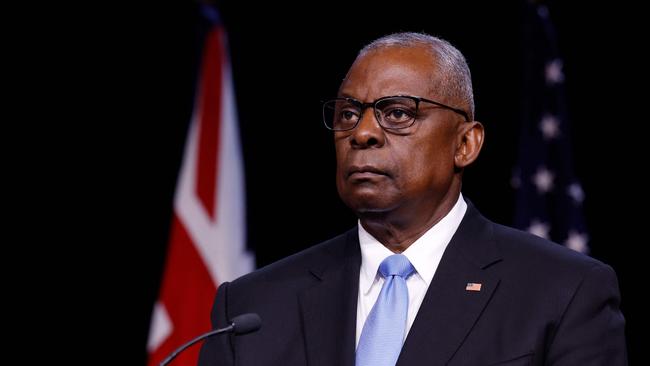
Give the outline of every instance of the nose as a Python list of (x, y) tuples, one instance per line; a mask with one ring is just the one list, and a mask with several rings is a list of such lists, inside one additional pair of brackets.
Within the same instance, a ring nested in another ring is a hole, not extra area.
[(385, 141), (385, 132), (378, 122), (375, 115), (372, 107), (369, 107), (361, 116), (361, 118), (356, 127), (352, 132), (350, 142), (353, 148), (362, 149), (374, 147), (376, 148), (384, 145)]

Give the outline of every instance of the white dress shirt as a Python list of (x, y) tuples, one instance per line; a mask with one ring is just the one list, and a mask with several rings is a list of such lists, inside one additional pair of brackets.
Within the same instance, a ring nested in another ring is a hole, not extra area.
[[(449, 242), (456, 231), (465, 214), (467, 207), (461, 193), (456, 203), (447, 215), (427, 231), (403, 252), (417, 271), (406, 280), (409, 295), (409, 300), (405, 338), (409, 331), (439, 264), (442, 256)], [(371, 310), (379, 295), (384, 279), (378, 272), (379, 265), (388, 256), (395, 254), (383, 245), (365, 230), (359, 221), (358, 226), (359, 239), (362, 259), (359, 278), (359, 286), (357, 310), (356, 339), (356, 345), (358, 345), (363, 326)]]

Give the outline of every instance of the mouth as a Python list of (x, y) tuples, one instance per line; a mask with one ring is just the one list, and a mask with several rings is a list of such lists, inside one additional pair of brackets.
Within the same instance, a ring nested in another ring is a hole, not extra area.
[(356, 179), (370, 178), (380, 176), (386, 176), (390, 175), (386, 172), (373, 166), (366, 165), (364, 166), (354, 166), (350, 167), (347, 174), (348, 178), (358, 178)]

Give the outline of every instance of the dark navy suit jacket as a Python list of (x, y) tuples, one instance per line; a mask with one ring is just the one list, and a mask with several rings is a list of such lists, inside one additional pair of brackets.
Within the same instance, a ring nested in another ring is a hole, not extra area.
[[(616, 275), (610, 267), (598, 261), (532, 235), (493, 223), (485, 218), (469, 203), (467, 212), (443, 256), (403, 346), (397, 365), (481, 365), (566, 365), (575, 366), (592, 365), (615, 366), (627, 364), (623, 317), (619, 309), (620, 299)], [(353, 366), (355, 357), (356, 311), (361, 258), (357, 231), (355, 227), (346, 233), (219, 287), (212, 315), (213, 327), (225, 327), (231, 317), (248, 312), (259, 313), (263, 327), (255, 333), (212, 337), (202, 347), (199, 366), (221, 365), (258, 366), (268, 365)], [(482, 284), (480, 291), (467, 291), (466, 287), (469, 282)]]

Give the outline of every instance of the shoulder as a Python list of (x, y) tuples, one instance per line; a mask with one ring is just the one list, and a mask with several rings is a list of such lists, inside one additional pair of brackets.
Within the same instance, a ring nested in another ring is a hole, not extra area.
[(294, 282), (299, 281), (311, 272), (323, 270), (328, 266), (342, 261), (346, 256), (349, 251), (348, 247), (358, 242), (356, 227), (342, 234), (301, 251), (278, 261), (256, 270), (231, 282), (231, 286), (240, 287), (245, 287), (263, 282), (267, 283), (274, 282), (285, 282), (289, 281)]
[(588, 256), (551, 241), (517, 229), (492, 222), (483, 216), (472, 204), (468, 202), (468, 209), (457, 234), (460, 248), (466, 258), (471, 258), (483, 268), (489, 267), (494, 269), (511, 282), (520, 284), (526, 292), (538, 288), (542, 291), (548, 291), (552, 287), (557, 289), (571, 287), (575, 289), (585, 278), (592, 276), (596, 273), (616, 279), (616, 277), (611, 267), (594, 258)]
[(587, 270), (596, 267), (608, 267), (607, 265), (596, 259), (582, 253), (577, 252), (559, 244), (523, 231), (495, 223), (491, 223), (493, 228), (493, 233), (495, 242), (505, 260), (514, 260), (529, 268), (535, 268), (539, 266), (544, 266), (552, 270), (569, 269), (575, 271)]
[(589, 291), (589, 283), (601, 283), (604, 290), (611, 294), (618, 294), (618, 280), (614, 271), (609, 265), (587, 255), (572, 250), (562, 245), (556, 243), (516, 229), (492, 223), (494, 240), (501, 254), (502, 260), (499, 267), (505, 281), (517, 286), (522, 292), (537, 293), (543, 293), (550, 298), (559, 298), (564, 299), (560, 303), (568, 303), (573, 294), (580, 290)]
[[(482, 218), (485, 227), (482, 243), (495, 249), (497, 259), (482, 268), (500, 279), (500, 294), (507, 294), (505, 298), (500, 298), (505, 307), (520, 307), (530, 314), (534, 314), (542, 320), (549, 317), (556, 321), (573, 308), (580, 308), (584, 303), (599, 306), (606, 303), (617, 305), (620, 301), (620, 293), (616, 274), (610, 266), (598, 260), (551, 241), (520, 230), (494, 223)], [(481, 245), (473, 245), (477, 248)]]
[(559, 244), (524, 231), (493, 222), (486, 218), (476, 209), (472, 203), (468, 201), (468, 209), (459, 229), (458, 236), (461, 242), (465, 243), (463, 248), (466, 256), (482, 256), (494, 259), (491, 263), (499, 262), (499, 266), (524, 273), (533, 272), (543, 273), (552, 277), (588, 271), (592, 268), (610, 268), (607, 265), (587, 255), (577, 252)]

